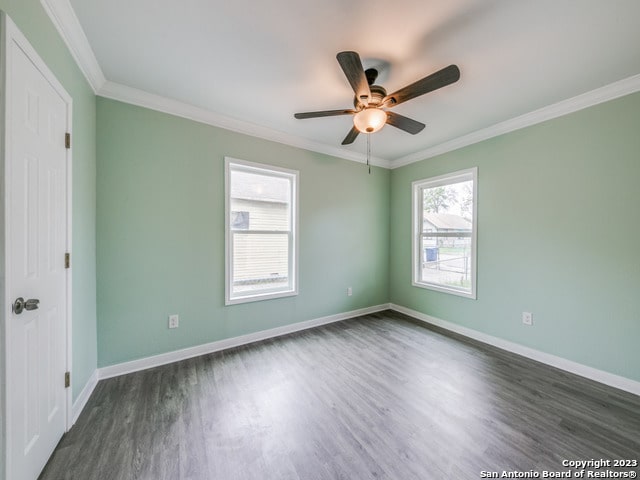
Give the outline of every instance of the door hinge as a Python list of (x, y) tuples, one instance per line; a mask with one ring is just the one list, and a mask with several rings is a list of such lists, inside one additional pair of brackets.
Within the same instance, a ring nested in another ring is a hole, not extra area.
[(70, 267), (70, 253), (65, 253), (65, 262), (64, 260), (65, 269), (69, 269)]
[(66, 149), (70, 149), (71, 147), (71, 134), (69, 133), (65, 133), (65, 145)]
[(69, 388), (71, 384), (70, 376), (70, 372), (68, 371), (66, 372), (65, 373), (65, 388)]

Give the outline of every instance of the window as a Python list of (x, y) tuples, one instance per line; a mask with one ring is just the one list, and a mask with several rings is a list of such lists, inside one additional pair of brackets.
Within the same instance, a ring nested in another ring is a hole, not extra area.
[(226, 242), (225, 300), (227, 305), (293, 295), (297, 295), (297, 194), (298, 172), (234, 159), (225, 158), (226, 175), (225, 220)]
[(476, 299), (476, 205), (477, 167), (441, 176), (413, 182), (413, 216), (413, 285)]

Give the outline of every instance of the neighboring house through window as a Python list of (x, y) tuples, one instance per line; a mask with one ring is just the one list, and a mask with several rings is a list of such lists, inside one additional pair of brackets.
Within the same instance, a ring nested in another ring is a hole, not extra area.
[(297, 294), (297, 194), (298, 172), (271, 166), (225, 158), (226, 176), (226, 305), (232, 304), (288, 296)]
[(413, 246), (413, 285), (472, 298), (476, 298), (476, 205), (477, 167), (449, 174), (417, 181), (412, 183), (413, 197)]

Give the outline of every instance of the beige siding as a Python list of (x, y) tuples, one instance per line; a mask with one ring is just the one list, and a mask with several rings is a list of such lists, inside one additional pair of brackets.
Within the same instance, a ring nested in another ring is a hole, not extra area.
[(232, 199), (231, 210), (249, 212), (249, 230), (282, 230), (283, 234), (244, 234), (237, 231), (234, 235), (234, 249), (233, 256), (234, 260), (233, 277), (236, 283), (262, 282), (271, 280), (288, 278), (288, 234), (289, 222), (288, 205), (283, 203), (251, 201), (247, 200)]
[(287, 277), (288, 269), (288, 235), (249, 235), (237, 233), (234, 237), (234, 281), (239, 282), (244, 282), (252, 280), (266, 280)]
[(288, 211), (289, 205), (284, 203), (267, 202), (237, 199), (231, 199), (231, 211), (244, 211), (249, 212), (249, 230), (289, 230), (289, 218)]

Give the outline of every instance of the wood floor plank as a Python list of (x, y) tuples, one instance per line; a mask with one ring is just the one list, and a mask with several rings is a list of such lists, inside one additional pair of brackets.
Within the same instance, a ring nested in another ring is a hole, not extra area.
[(565, 471), (562, 460), (617, 459), (640, 459), (640, 397), (629, 394), (415, 321), (396, 312), (382, 312), (99, 382), (76, 425), (64, 436), (39, 479), (44, 480), (205, 480), (446, 479), (478, 479), (481, 471)]

